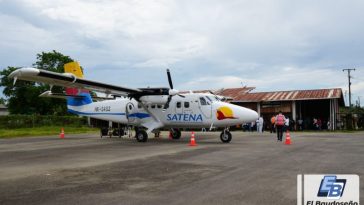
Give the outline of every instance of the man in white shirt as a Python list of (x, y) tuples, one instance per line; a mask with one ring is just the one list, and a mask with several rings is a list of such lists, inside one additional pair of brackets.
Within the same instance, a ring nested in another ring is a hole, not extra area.
[(264, 122), (263, 118), (260, 116), (258, 120), (259, 124), (258, 122), (258, 130), (261, 134), (263, 132), (263, 128)]
[(289, 122), (290, 120), (288, 116), (285, 120), (284, 127), (285, 131), (289, 130)]

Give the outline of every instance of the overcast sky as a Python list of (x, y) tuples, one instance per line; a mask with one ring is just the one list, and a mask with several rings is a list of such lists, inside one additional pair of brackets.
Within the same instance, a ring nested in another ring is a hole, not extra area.
[(364, 1), (336, 0), (307, 0), (303, 1), (283, 0), (236, 0), (223, 1), (219, 0), (182, 0), (178, 1), (156, 0), (137, 1), (133, 0), (96, 0), (92, 1), (72, 0), (0, 0), (0, 70), (10, 66), (31, 66), (35, 61), (37, 52), (56, 50), (80, 62), (85, 69), (86, 78), (129, 87), (168, 86), (165, 70), (170, 67), (176, 88), (181, 90), (194, 89), (213, 89), (246, 86), (253, 86), (259, 91), (331, 88), (340, 87), (347, 91), (347, 74), (342, 71), (343, 68), (356, 68), (352, 81), (353, 103), (360, 96), (364, 105)]

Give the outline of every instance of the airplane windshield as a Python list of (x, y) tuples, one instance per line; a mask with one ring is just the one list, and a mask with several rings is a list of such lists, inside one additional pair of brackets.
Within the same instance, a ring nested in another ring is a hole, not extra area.
[(207, 96), (204, 96), (211, 102), (212, 102), (214, 101)]
[(208, 100), (212, 102), (217, 101), (221, 101), (215, 96), (205, 96)]
[(202, 106), (206, 105), (210, 105), (211, 104), (207, 101), (206, 100), (204, 97), (200, 97), (200, 101), (201, 105), (204, 105)]

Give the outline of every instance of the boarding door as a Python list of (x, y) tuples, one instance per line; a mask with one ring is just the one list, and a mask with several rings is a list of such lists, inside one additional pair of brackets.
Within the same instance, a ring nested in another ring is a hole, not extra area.
[(137, 117), (136, 113), (137, 111), (133, 103), (130, 102), (126, 104), (126, 118), (127, 118), (129, 123), (131, 123), (135, 122)]
[(212, 103), (204, 97), (199, 97), (199, 107), (202, 113), (206, 118), (210, 119), (212, 115), (212, 105), (211, 105)]

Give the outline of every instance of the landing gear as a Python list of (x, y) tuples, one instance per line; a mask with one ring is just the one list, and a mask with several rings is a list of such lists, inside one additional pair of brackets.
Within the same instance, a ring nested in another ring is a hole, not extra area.
[(172, 135), (172, 139), (180, 139), (181, 135), (181, 131), (178, 129), (171, 129), (171, 131), (170, 131)]
[(148, 138), (148, 135), (146, 131), (141, 129), (140, 129), (136, 132), (136, 136), (135, 136), (138, 142), (146, 142)]
[(232, 140), (232, 136), (229, 130), (228, 129), (224, 129), (220, 135), (220, 138), (223, 143), (228, 143)]

